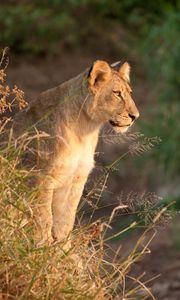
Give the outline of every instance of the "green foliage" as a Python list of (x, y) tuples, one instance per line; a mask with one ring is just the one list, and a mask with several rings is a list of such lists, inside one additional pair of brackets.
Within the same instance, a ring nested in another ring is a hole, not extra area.
[(152, 88), (158, 95), (157, 100), (153, 105), (151, 112), (149, 112), (149, 120), (148, 124), (143, 124), (143, 128), (145, 128), (147, 135), (150, 131), (151, 134), (160, 136), (162, 140), (159, 151), (156, 151), (155, 158), (160, 164), (169, 174), (170, 176), (178, 174), (180, 170), (180, 151), (179, 153), (180, 143), (179, 135), (180, 129), (179, 116), (180, 114), (179, 95), (180, 75), (179, 77), (180, 62), (179, 58), (180, 48), (179, 31), (180, 13), (175, 12), (165, 16), (163, 20), (160, 24), (156, 24), (151, 27), (145, 41), (143, 50), (144, 56), (147, 66), (147, 73), (148, 73), (152, 83)]
[(16, 51), (31, 51), (35, 53), (39, 53), (43, 52), (46, 53), (48, 47), (49, 51), (53, 50), (55, 44), (63, 38), (65, 38), (64, 33), (65, 28), (66, 30), (66, 35), (70, 29), (74, 28), (75, 25), (72, 19), (65, 11), (61, 10), (56, 12), (51, 6), (47, 7), (38, 7), (33, 4), (29, 3), (15, 6), (9, 5), (1, 7), (0, 14), (0, 20), (1, 32), (0, 43), (3, 45), (7, 45), (11, 47)]
[(132, 0), (98, 0), (70, 0), (64, 1), (60, 0), (32, 1), (21, 1), (20, 4), (18, 0), (7, 0), (1, 5), (0, 16), (0, 29), (1, 27), (0, 44), (3, 46), (9, 46), (17, 52), (30, 52), (36, 54), (54, 52), (59, 52), (59, 45), (65, 45), (73, 47), (80, 43), (84, 46), (84, 39), (90, 39), (90, 35), (96, 35), (97, 29), (104, 33), (104, 27), (106, 21), (110, 27), (115, 21), (130, 27), (132, 30), (145, 30), (148, 22), (153, 21), (161, 17), (164, 12), (168, 13), (174, 10), (177, 6), (176, 1), (159, 0), (155, 2), (154, 1)]

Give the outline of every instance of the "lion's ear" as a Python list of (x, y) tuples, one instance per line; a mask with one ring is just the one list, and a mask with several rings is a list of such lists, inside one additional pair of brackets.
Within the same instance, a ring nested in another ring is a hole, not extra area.
[(99, 86), (109, 78), (111, 73), (111, 69), (109, 65), (104, 61), (98, 60), (96, 61), (95, 61), (90, 71), (89, 78), (89, 84), (92, 90), (96, 91)]
[(130, 67), (129, 63), (126, 62), (120, 67), (119, 72), (120, 77), (122, 77), (125, 81), (130, 82)]

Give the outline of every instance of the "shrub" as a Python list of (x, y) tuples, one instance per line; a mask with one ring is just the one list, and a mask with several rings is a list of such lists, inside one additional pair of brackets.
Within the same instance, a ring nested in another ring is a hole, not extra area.
[(153, 25), (146, 37), (143, 50), (144, 55), (147, 66), (147, 71), (152, 83), (151, 87), (157, 95), (157, 100), (152, 102), (151, 111), (147, 112), (149, 116), (149, 121), (145, 125), (143, 122), (143, 127), (146, 133), (160, 136), (162, 138), (162, 142), (160, 146), (160, 151), (157, 151), (153, 157), (158, 163), (163, 171), (166, 171), (167, 177), (173, 179), (179, 174), (180, 168), (179, 162), (180, 160), (180, 153), (178, 150), (180, 146), (179, 134), (180, 130), (179, 117), (180, 112), (179, 99), (179, 89), (180, 81), (179, 72), (180, 64), (179, 60), (180, 46), (180, 42), (178, 38), (180, 15), (177, 11), (164, 16), (160, 23)]

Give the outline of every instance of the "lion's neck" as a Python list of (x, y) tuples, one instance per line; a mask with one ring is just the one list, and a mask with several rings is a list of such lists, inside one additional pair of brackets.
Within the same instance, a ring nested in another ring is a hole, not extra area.
[(100, 128), (101, 128), (101, 124), (93, 121), (90, 118), (85, 112), (81, 112), (81, 115), (76, 117), (78, 118), (73, 120), (75, 121), (72, 123), (72, 127), (71, 127), (75, 134), (80, 137), (88, 136), (92, 134), (97, 134), (98, 136), (99, 132)]
[(56, 131), (58, 124), (65, 127), (74, 132), (78, 137), (82, 137), (88, 135), (92, 133), (96, 133), (98, 135), (101, 124), (92, 120), (87, 113), (87, 109), (92, 100), (92, 95), (88, 88), (87, 77), (88, 79), (88, 69), (82, 73), (75, 77), (67, 81), (56, 87), (46, 91), (41, 94), (35, 101), (31, 103), (30, 107), (30, 111), (34, 114), (36, 119), (41, 119), (44, 115), (50, 119), (57, 120), (52, 125), (53, 127), (56, 122), (54, 129)]
[(96, 133), (98, 135), (100, 127), (101, 127), (101, 123), (92, 120), (88, 113), (88, 108), (92, 101), (92, 95), (88, 88), (87, 77), (88, 69), (86, 71), (74, 78), (60, 86), (60, 87), (64, 89), (64, 95), (62, 95), (62, 99), (59, 104), (59, 108), (58, 110), (60, 118), (64, 120), (64, 124), (70, 129), (78, 136), (81, 137)]

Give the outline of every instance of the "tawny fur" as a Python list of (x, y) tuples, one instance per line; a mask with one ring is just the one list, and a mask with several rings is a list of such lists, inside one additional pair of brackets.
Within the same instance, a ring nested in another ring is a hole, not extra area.
[(125, 62), (117, 72), (104, 61), (96, 61), (91, 68), (82, 73), (76, 77), (54, 88), (42, 93), (38, 98), (29, 105), (28, 109), (24, 110), (16, 115), (14, 122), (14, 132), (16, 139), (24, 132), (28, 130), (32, 132), (39, 133), (45, 132), (47, 136), (32, 142), (31, 149), (26, 157), (25, 162), (31, 166), (36, 165), (38, 175), (36, 181), (40, 188), (40, 192), (37, 202), (37, 206), (34, 212), (37, 225), (38, 234), (41, 241), (47, 241), (52, 239), (52, 237), (56, 240), (62, 240), (68, 236), (73, 228), (75, 219), (76, 211), (88, 176), (94, 165), (94, 154), (98, 139), (99, 130), (104, 123), (109, 121), (116, 130), (124, 132), (131, 126), (135, 118), (139, 116), (138, 111), (131, 97), (131, 89), (128, 83), (129, 79), (129, 65)]

